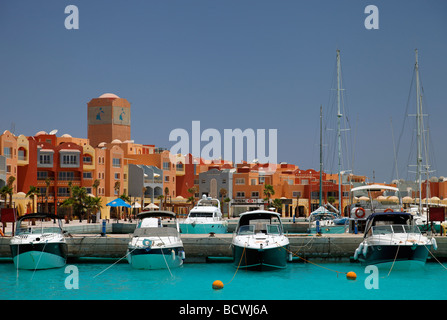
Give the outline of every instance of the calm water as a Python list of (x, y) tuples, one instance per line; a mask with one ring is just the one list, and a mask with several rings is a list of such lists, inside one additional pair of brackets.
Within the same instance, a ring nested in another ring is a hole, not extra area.
[[(264, 300), (329, 300), (350, 299), (373, 300), (377, 299), (394, 300), (414, 299), (418, 300), (447, 299), (447, 270), (437, 262), (429, 262), (421, 271), (392, 271), (389, 275), (384, 271), (379, 273), (378, 282), (379, 289), (366, 289), (365, 282), (370, 275), (361, 265), (347, 262), (321, 263), (317, 266), (309, 263), (289, 263), (286, 270), (259, 272), (240, 270), (235, 274), (236, 270), (231, 263), (186, 264), (180, 268), (171, 270), (172, 276), (168, 270), (147, 271), (134, 270), (126, 263), (117, 263), (112, 266), (113, 262), (70, 264), (66, 266), (76, 266), (79, 274), (79, 289), (67, 289), (65, 286), (66, 278), (75, 274), (64, 272), (66, 268), (34, 271), (19, 270), (18, 274), (12, 263), (0, 263), (0, 300), (34, 299), (55, 300), (76, 300), (80, 299), (123, 300), (129, 299), (138, 300)], [(343, 272), (353, 271), (358, 275), (355, 281), (347, 280), (345, 274), (338, 274), (332, 270)], [(212, 282), (216, 280), (221, 280), (226, 286), (221, 290), (212, 290)]]

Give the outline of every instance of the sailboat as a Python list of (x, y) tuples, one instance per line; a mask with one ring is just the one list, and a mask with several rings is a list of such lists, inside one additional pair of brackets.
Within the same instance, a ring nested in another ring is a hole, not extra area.
[[(423, 142), (427, 140), (424, 136), (424, 127), (422, 101), (422, 93), (419, 74), (418, 51), (416, 48), (415, 50), (416, 93), (417, 111), (416, 115), (417, 131), (417, 146), (416, 169), (416, 177), (418, 188), (418, 196), (419, 200), (417, 210), (413, 207), (409, 212), (415, 213), (414, 218), (415, 222), (423, 231), (427, 231), (431, 229), (429, 226), (430, 220), (430, 206), (427, 200), (426, 207), (423, 207), (422, 194), (422, 180), (423, 168), (425, 168), (426, 180), (426, 199), (428, 199), (430, 191), (429, 186), (429, 166), (427, 146)], [(440, 232), (441, 228), (440, 222), (434, 222), (434, 229), (436, 232)], [(425, 166), (422, 162), (424, 157), (425, 159)], [(425, 157), (422, 156), (425, 151)]]
[(331, 233), (329, 234), (338, 233), (345, 233), (348, 228), (347, 221), (349, 220), (343, 218), (339, 215), (339, 211), (334, 208), (335, 212), (330, 211), (327, 207), (323, 205), (323, 201), (322, 196), (323, 192), (322, 188), (323, 184), (322, 174), (323, 170), (322, 143), (322, 122), (323, 116), (322, 112), (322, 108), (320, 105), (320, 168), (319, 191), (319, 208), (310, 213), (309, 222), (308, 233), (314, 234)]

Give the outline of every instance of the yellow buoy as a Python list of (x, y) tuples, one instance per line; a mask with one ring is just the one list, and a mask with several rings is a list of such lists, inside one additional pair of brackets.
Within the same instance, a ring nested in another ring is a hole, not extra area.
[(222, 282), (223, 281), (217, 280), (215, 280), (212, 285), (212, 288), (215, 289), (223, 289), (224, 285)]
[(348, 272), (346, 276), (348, 280), (356, 280), (357, 275), (356, 274), (355, 272), (351, 271), (349, 272)]

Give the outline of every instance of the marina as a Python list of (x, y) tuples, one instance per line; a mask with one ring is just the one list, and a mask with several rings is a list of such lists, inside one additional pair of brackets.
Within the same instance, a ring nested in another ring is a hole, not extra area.
[[(135, 228), (135, 223), (107, 223), (106, 232), (102, 237), (101, 232), (103, 227), (102, 223), (89, 224), (72, 222), (72, 224), (64, 227), (70, 235), (65, 238), (68, 248), (67, 258), (72, 261), (81, 258), (106, 258), (119, 259), (125, 257), (132, 234)], [(325, 234), (319, 235), (306, 233), (308, 223), (283, 221), (284, 231), (290, 242), (290, 250), (294, 255), (294, 259), (333, 259), (337, 260), (344, 259), (349, 259), (354, 256), (355, 251), (363, 240), (363, 234), (344, 233), (340, 234)], [(236, 221), (232, 220), (228, 225), (230, 232), (225, 234), (180, 234), (186, 257), (184, 263), (192, 263), (205, 262), (215, 258), (232, 259), (232, 253), (231, 244)], [(427, 259), (435, 258), (440, 260), (447, 259), (447, 236), (435, 236), (438, 248), (429, 255)], [(9, 246), (11, 237), (0, 237), (0, 258), (12, 258)]]

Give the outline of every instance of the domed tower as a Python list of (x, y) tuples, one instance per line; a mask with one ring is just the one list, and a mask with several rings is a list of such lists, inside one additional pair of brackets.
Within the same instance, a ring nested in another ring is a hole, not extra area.
[(106, 93), (97, 98), (93, 98), (88, 104), (88, 137), (92, 146), (95, 147), (102, 142), (109, 143), (116, 139), (123, 141), (131, 139), (131, 120), (130, 104), (127, 100), (111, 93)]

